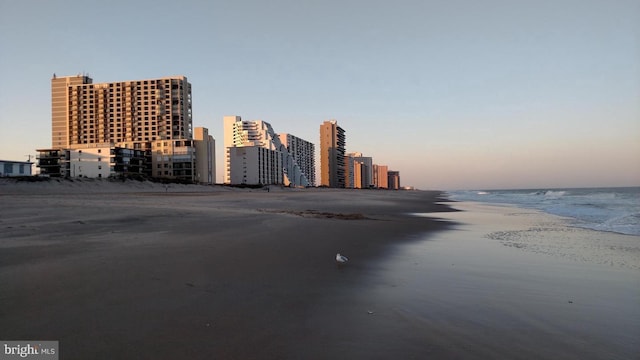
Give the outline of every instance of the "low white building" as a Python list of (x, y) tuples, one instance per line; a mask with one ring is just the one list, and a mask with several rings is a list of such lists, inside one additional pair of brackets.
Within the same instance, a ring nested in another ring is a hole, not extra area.
[(73, 178), (81, 177), (94, 178), (108, 178), (114, 165), (111, 161), (111, 149), (109, 145), (90, 148), (86, 147), (81, 149), (70, 149), (68, 153), (68, 166), (69, 176)]
[(142, 176), (146, 166), (145, 161), (144, 151), (120, 147), (110, 143), (103, 143), (99, 144), (91, 144), (75, 145), (68, 149), (38, 149), (37, 159), (41, 174), (56, 177), (67, 177), (76, 178), (80, 177), (93, 178), (104, 178), (116, 176)]
[(32, 176), (32, 162), (17, 161), (5, 160), (0, 160), (0, 177), (28, 176)]

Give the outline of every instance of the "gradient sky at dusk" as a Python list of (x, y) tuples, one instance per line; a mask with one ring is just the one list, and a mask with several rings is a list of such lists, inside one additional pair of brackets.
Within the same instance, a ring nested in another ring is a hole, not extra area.
[(402, 184), (427, 189), (533, 188), (640, 185), (640, 0), (548, 0), (528, 1), (497, 0), (301, 1), (297, 0), (171, 1), (66, 1), (0, 0), (0, 160), (27, 160), (26, 155), (51, 145), (50, 80), (54, 72), (59, 76), (88, 73), (96, 83), (186, 75), (193, 87), (193, 125), (207, 127), (217, 142), (219, 182), (222, 177), (223, 115), (239, 115), (248, 120), (260, 119), (271, 123), (276, 132), (287, 132), (318, 144), (319, 126), (326, 119), (336, 119), (346, 131), (348, 152), (361, 152), (401, 173)]

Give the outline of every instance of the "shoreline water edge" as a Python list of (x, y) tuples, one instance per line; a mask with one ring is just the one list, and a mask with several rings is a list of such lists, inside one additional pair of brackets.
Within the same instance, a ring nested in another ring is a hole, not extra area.
[[(165, 185), (140, 182), (113, 183), (92, 181), (21, 183), (0, 181), (0, 285), (0, 340), (35, 339), (60, 341), (60, 358), (125, 359), (153, 358), (298, 359), (352, 358), (365, 359), (412, 358), (511, 359), (552, 358), (574, 359), (631, 358), (640, 352), (640, 294), (638, 237), (571, 228), (563, 219), (525, 209), (450, 201), (444, 192), (311, 189), (289, 189), (272, 186), (270, 191), (209, 186)], [(338, 252), (351, 259), (345, 266), (334, 263)]]

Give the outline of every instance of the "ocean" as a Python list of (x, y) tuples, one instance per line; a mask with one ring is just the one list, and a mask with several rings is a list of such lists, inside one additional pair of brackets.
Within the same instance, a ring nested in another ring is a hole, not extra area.
[(640, 235), (640, 187), (619, 187), (617, 188), (584, 188), (550, 189), (500, 190), (482, 190), (452, 191), (448, 192), (450, 200), (481, 202), (495, 204), (506, 204), (520, 207), (536, 209), (551, 214), (567, 218), (572, 226), (631, 235)]

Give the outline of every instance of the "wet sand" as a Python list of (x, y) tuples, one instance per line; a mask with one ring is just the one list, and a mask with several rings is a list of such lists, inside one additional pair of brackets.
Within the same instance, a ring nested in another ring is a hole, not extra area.
[[(443, 229), (447, 225), (435, 220), (406, 215), (410, 213), (448, 210), (436, 202), (439, 192), (354, 191), (321, 189), (295, 190), (274, 188), (270, 191), (175, 186), (168, 188), (145, 184), (102, 184), (94, 182), (51, 184), (4, 184), (0, 188), (0, 285), (0, 339), (59, 340), (63, 359), (213, 359), (339, 358), (342, 347), (329, 336), (341, 314), (368, 315), (367, 310), (353, 307), (361, 280), (380, 270), (377, 265), (393, 244), (412, 241), (417, 236)], [(334, 259), (337, 251), (351, 257), (348, 266), (338, 267)]]
[[(528, 210), (463, 203), (446, 203), (464, 211), (452, 212), (438, 203), (439, 192), (350, 191), (321, 189), (295, 190), (273, 188), (272, 192), (176, 186), (168, 189), (147, 184), (98, 186), (92, 182), (83, 184), (0, 186), (0, 285), (0, 339), (60, 340), (63, 359), (325, 359), (330, 358), (397, 359), (633, 359), (640, 351), (640, 238), (571, 228), (560, 219)], [(336, 251), (351, 257), (348, 266), (338, 267), (334, 261)]]

